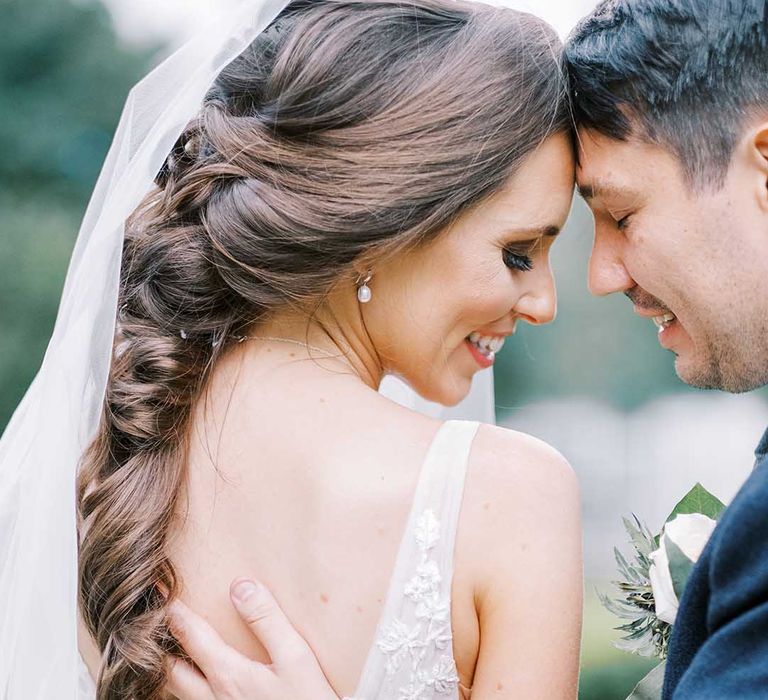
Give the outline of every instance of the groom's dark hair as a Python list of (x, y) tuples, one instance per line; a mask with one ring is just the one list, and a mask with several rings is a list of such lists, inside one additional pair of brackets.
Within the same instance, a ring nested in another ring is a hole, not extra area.
[(722, 185), (746, 117), (757, 111), (768, 110), (768, 2), (764, 0), (603, 0), (590, 16), (583, 19), (566, 42), (566, 61), (571, 83), (576, 124), (623, 142), (631, 137), (663, 147), (677, 156), (693, 189), (717, 189)]

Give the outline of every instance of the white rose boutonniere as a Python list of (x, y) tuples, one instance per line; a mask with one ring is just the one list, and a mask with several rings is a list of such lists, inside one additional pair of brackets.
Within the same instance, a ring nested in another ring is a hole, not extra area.
[(650, 554), (651, 564), (649, 571), (649, 577), (652, 588), (656, 615), (659, 619), (671, 625), (675, 622), (681, 596), (691, 570), (699, 558), (717, 523), (715, 519), (699, 513), (679, 514), (665, 525), (663, 533), (660, 538), (659, 548)]
[[(675, 621), (685, 586), (692, 570), (710, 537), (725, 506), (699, 483), (676, 505), (658, 536), (653, 536), (645, 525), (635, 516), (624, 521), (634, 549), (633, 557), (626, 559), (617, 548), (615, 554), (621, 579), (614, 582), (622, 596), (616, 600), (598, 593), (604, 606), (624, 621), (618, 628), (625, 635), (614, 644), (620, 649), (644, 656), (665, 660), (672, 627)], [(660, 697), (663, 669), (657, 666), (637, 687), (628, 700)]]

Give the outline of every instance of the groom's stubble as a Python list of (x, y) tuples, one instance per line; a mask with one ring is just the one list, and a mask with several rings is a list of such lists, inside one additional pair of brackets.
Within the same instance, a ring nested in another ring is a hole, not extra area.
[[(703, 389), (721, 390), (733, 393), (745, 392), (768, 384), (768, 319), (759, 315), (756, 319), (749, 314), (749, 297), (745, 295), (741, 311), (733, 309), (727, 321), (719, 314), (713, 316), (707, 311), (713, 308), (703, 304), (703, 308), (692, 311), (697, 318), (696, 353), (698, 361), (677, 369), (680, 379), (691, 386)], [(667, 312), (672, 311), (663, 301), (636, 285), (623, 293), (636, 308)], [(717, 288), (713, 286), (712, 293), (717, 295)], [(735, 322), (740, 317), (743, 323)]]
[[(733, 393), (745, 392), (768, 384), (768, 317), (761, 323), (759, 318), (753, 326), (748, 321), (741, 327), (737, 324), (724, 328), (722, 323), (718, 324), (717, 319), (707, 318), (706, 308), (697, 313), (702, 328), (696, 339), (699, 362), (690, 364), (683, 372), (678, 368), (679, 379), (692, 386), (703, 389), (722, 390)], [(664, 302), (637, 285), (623, 293), (636, 308), (667, 312), (672, 312)], [(749, 305), (746, 297), (745, 304)]]

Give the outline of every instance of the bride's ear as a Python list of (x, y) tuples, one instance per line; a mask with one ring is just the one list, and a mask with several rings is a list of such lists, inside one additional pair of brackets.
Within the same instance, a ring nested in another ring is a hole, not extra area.
[(758, 192), (759, 203), (762, 209), (768, 213), (768, 122), (759, 124), (759, 126), (751, 131), (751, 135), (749, 143), (749, 150), (751, 154), (755, 165), (757, 169), (760, 185)]

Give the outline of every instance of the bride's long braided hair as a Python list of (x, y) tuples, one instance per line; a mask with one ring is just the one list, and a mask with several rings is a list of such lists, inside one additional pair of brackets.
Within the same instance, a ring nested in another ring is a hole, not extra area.
[(298, 0), (222, 72), (207, 96), (198, 118), (188, 125), (157, 177), (157, 185), (127, 223), (123, 255), (118, 320), (112, 364), (99, 433), (83, 460), (78, 481), (81, 614), (102, 653), (98, 700), (160, 698), (167, 653), (179, 651), (165, 623), (166, 589), (173, 598), (179, 583), (168, 555), (168, 535), (183, 524), (182, 498), (190, 415), (216, 362), (240, 330), (280, 306), (320, 299), (364, 256), (405, 249), (429, 241), (459, 214), (491, 195), (550, 134), (569, 129), (567, 94), (560, 65), (561, 42), (542, 21), (519, 12), (481, 8), (456, 0)]

